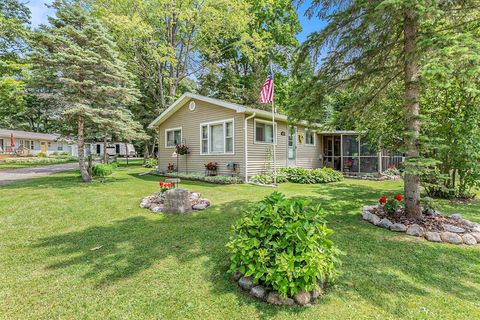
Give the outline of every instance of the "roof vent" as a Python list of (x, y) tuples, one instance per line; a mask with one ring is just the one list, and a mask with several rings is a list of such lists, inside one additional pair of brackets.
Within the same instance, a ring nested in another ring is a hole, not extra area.
[(189, 104), (189, 110), (193, 111), (197, 108), (196, 107), (195, 101), (191, 101)]

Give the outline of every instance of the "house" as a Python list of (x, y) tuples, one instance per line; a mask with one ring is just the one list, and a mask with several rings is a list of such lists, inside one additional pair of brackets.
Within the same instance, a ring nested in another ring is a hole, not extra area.
[[(20, 149), (27, 149), (28, 155), (36, 155), (41, 152), (50, 155), (55, 152), (58, 153), (64, 153), (73, 156), (78, 156), (78, 147), (75, 141), (64, 137), (58, 134), (50, 134), (24, 131), (5, 129), (0, 129), (0, 153), (12, 154), (17, 152)], [(128, 154), (131, 156), (136, 154), (133, 144), (121, 142), (109, 142), (107, 145), (107, 153), (110, 155), (117, 155), (124, 156)], [(86, 154), (103, 156), (103, 142), (85, 142)], [(13, 147), (11, 141), (13, 135)]]
[[(292, 167), (313, 168), (330, 167), (346, 173), (368, 173), (381, 172), (392, 164), (398, 165), (403, 159), (401, 154), (391, 154), (387, 152), (377, 152), (369, 148), (368, 144), (360, 138), (358, 132), (350, 131), (318, 132), (315, 126), (310, 127), (305, 123), (289, 123), (286, 115), (279, 114), (275, 115), (276, 131), (272, 123), (272, 116), (270, 112), (191, 93), (185, 93), (151, 123), (148, 128), (154, 128), (158, 133), (159, 149), (158, 147), (159, 170), (165, 171), (171, 162), (179, 172), (203, 172), (205, 163), (218, 162), (218, 174), (240, 174), (246, 181), (250, 177), (272, 169), (273, 146), (275, 142), (277, 168), (284, 167)], [(189, 155), (176, 155), (175, 151), (178, 144), (185, 144), (189, 149)]]
[[(28, 154), (35, 155), (42, 152), (48, 155), (54, 152), (72, 154), (73, 150), (76, 146), (72, 140), (66, 139), (57, 134), (49, 134), (16, 130), (4, 129), (0, 129), (0, 153), (13, 153), (20, 148), (29, 149)], [(13, 147), (11, 144), (12, 135), (13, 137)]]

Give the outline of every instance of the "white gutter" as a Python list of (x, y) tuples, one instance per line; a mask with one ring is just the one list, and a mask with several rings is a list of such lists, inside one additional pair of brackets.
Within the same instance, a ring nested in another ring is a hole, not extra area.
[(245, 164), (245, 183), (249, 182), (248, 181), (248, 129), (247, 131), (248, 125), (248, 120), (253, 118), (256, 116), (256, 112), (253, 113), (253, 114), (245, 118), (244, 127), (244, 144)]

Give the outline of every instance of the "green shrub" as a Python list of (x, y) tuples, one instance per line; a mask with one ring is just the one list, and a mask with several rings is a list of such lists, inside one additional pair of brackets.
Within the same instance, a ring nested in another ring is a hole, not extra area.
[(37, 157), (46, 158), (47, 156), (47, 154), (43, 152), (39, 152), (37, 155)]
[(389, 176), (389, 177), (400, 176), (401, 174), (399, 170), (397, 168), (393, 167), (394, 168), (389, 168), (382, 172), (382, 175)]
[(119, 167), (120, 163), (118, 161), (114, 161), (109, 165), (111, 165), (113, 169), (115, 169)]
[[(260, 174), (250, 178), (250, 181), (261, 184), (269, 185), (267, 184), (273, 184), (274, 181), (273, 174)], [(288, 181), (285, 174), (279, 171), (278, 173), (277, 171), (276, 182), (279, 183), (283, 183)]]
[(288, 181), (296, 183), (307, 184), (325, 183), (342, 181), (344, 178), (342, 173), (334, 170), (330, 168), (308, 169), (293, 167), (289, 167), (280, 169), (280, 173), (284, 175)]
[(144, 166), (148, 168), (154, 168), (158, 166), (158, 159), (156, 158), (148, 158)]
[(329, 238), (332, 232), (327, 226), (323, 217), (325, 213), (318, 206), (313, 206), (310, 201), (300, 200), (287, 200), (282, 193), (274, 192), (263, 200), (246, 209), (243, 216), (233, 226), (233, 232), (227, 245), (231, 258), (230, 272), (240, 271), (243, 275), (253, 277), (255, 283), (260, 283), (284, 295), (294, 296), (298, 291), (310, 291), (317, 288), (318, 282), (331, 281), (336, 277), (336, 265), (340, 262), (338, 258), (341, 253)]
[(94, 176), (103, 178), (113, 173), (113, 166), (109, 164), (95, 164), (92, 168), (92, 175)]

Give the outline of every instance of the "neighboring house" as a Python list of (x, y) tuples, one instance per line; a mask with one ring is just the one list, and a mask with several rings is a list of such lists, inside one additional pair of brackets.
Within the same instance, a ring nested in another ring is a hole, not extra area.
[[(13, 154), (18, 150), (23, 148), (28, 149), (28, 154), (32, 155), (36, 155), (41, 152), (49, 155), (55, 152), (60, 153), (66, 153), (73, 156), (78, 156), (78, 148), (76, 142), (70, 139), (65, 138), (58, 134), (51, 134), (5, 129), (0, 129), (0, 153), (8, 153)], [(124, 156), (128, 154), (131, 156), (136, 154), (135, 148), (131, 143), (117, 142), (109, 142), (107, 146), (107, 153), (110, 155), (119, 155)], [(87, 143), (85, 144), (86, 154), (99, 155), (103, 155), (103, 143), (97, 142)], [(11, 137), (13, 133), (14, 145), (11, 145)]]
[[(295, 167), (310, 168), (331, 167), (340, 171), (354, 173), (367, 173), (380, 172), (392, 164), (398, 165), (402, 160), (401, 154), (390, 155), (371, 151), (366, 144), (361, 141), (357, 132), (351, 131), (319, 132), (313, 128), (306, 127), (305, 123), (297, 124), (289, 124), (286, 115), (276, 114), (275, 118), (277, 128), (275, 137), (270, 112), (186, 92), (148, 126), (158, 131), (159, 146), (158, 150), (159, 170), (165, 171), (170, 163), (174, 164), (180, 172), (203, 172), (205, 164), (211, 161), (219, 164), (219, 174), (232, 174), (241, 175), (245, 180), (254, 175), (271, 170), (272, 166), (272, 145), (276, 142), (276, 167)], [(175, 156), (176, 144), (184, 144), (188, 146), (190, 154), (186, 156)]]
[[(0, 129), (0, 153), (13, 153), (20, 148), (24, 148), (29, 150), (28, 153), (34, 155), (42, 152), (46, 154), (51, 154), (54, 152), (60, 153), (65, 152), (71, 155), (73, 151), (72, 149), (77, 147), (71, 140), (65, 139), (57, 134), (50, 134), (6, 129), (5, 129)], [(13, 133), (14, 146), (11, 145), (11, 137)]]

